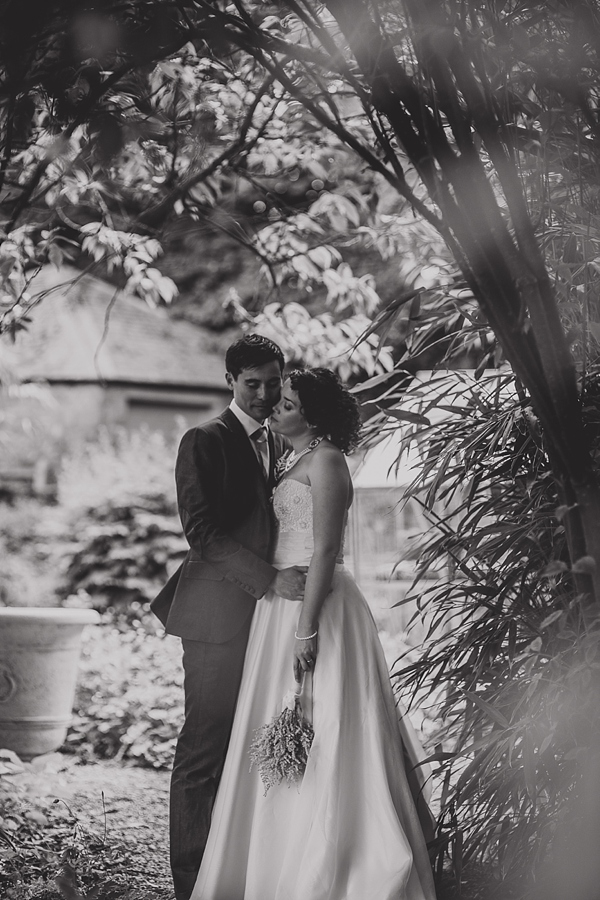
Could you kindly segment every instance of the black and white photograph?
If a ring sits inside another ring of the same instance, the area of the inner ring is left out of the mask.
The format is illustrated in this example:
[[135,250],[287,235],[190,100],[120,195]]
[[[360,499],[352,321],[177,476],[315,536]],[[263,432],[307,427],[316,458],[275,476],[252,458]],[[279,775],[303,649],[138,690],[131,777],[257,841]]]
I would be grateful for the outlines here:
[[600,900],[600,458],[600,3],[590,0],[0,0],[0,900]]

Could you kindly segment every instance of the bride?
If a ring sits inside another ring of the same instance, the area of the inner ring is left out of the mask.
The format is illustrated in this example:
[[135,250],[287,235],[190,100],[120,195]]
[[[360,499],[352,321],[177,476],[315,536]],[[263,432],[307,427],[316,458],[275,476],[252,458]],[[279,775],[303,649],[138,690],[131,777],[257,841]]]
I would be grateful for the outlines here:
[[[256,604],[231,739],[213,814],[208,842],[191,900],[434,900],[435,895],[427,850],[404,766],[401,729],[385,660],[368,605],[343,562],[343,541],[348,509],[352,501],[352,484],[344,455],[356,445],[360,422],[357,403],[329,369],[293,371],[284,384],[281,399],[271,417],[271,428],[288,438],[293,448],[279,463],[280,479],[272,498],[278,529],[274,566],[309,565],[303,604],[287,601],[269,592]],[[295,785],[277,784],[265,793],[257,770],[250,770],[249,750],[255,731],[281,713],[283,697],[295,683],[303,681],[302,707],[312,722],[314,737],[302,780]]]

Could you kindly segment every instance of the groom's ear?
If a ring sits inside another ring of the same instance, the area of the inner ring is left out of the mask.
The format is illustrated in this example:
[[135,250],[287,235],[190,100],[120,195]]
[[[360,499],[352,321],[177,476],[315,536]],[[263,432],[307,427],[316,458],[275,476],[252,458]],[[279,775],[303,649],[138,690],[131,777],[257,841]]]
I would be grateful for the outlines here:
[[225,376],[227,384],[230,390],[233,391],[234,387],[234,379],[231,373],[230,372],[226,372]]

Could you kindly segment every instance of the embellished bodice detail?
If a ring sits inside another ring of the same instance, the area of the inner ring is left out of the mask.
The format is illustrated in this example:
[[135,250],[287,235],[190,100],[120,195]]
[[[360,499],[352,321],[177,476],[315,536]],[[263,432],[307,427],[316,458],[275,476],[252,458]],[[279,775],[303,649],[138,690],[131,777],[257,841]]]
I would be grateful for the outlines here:
[[[313,508],[311,486],[290,478],[285,478],[276,486],[273,497],[273,508],[277,525],[277,540],[273,564],[282,567],[295,564],[306,565],[310,563],[314,546],[313,541]],[[338,564],[343,564],[343,543],[337,559]]]
[[311,486],[290,478],[286,478],[276,487],[273,498],[273,506],[279,533],[292,532],[312,533],[313,521]]

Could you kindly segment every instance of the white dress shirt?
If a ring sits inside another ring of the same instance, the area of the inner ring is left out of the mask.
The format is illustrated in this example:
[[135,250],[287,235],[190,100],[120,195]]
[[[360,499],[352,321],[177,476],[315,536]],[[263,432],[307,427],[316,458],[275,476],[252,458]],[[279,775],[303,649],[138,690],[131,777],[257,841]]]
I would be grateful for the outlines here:
[[[243,411],[236,402],[234,398],[230,403],[229,408],[239,421],[249,437],[255,432],[262,427],[260,423]],[[255,440],[250,440],[251,445],[254,449],[257,456],[266,474],[270,471],[270,465],[269,444],[268,439],[258,444]],[[267,431],[268,436],[268,426],[264,422],[263,424]]]

